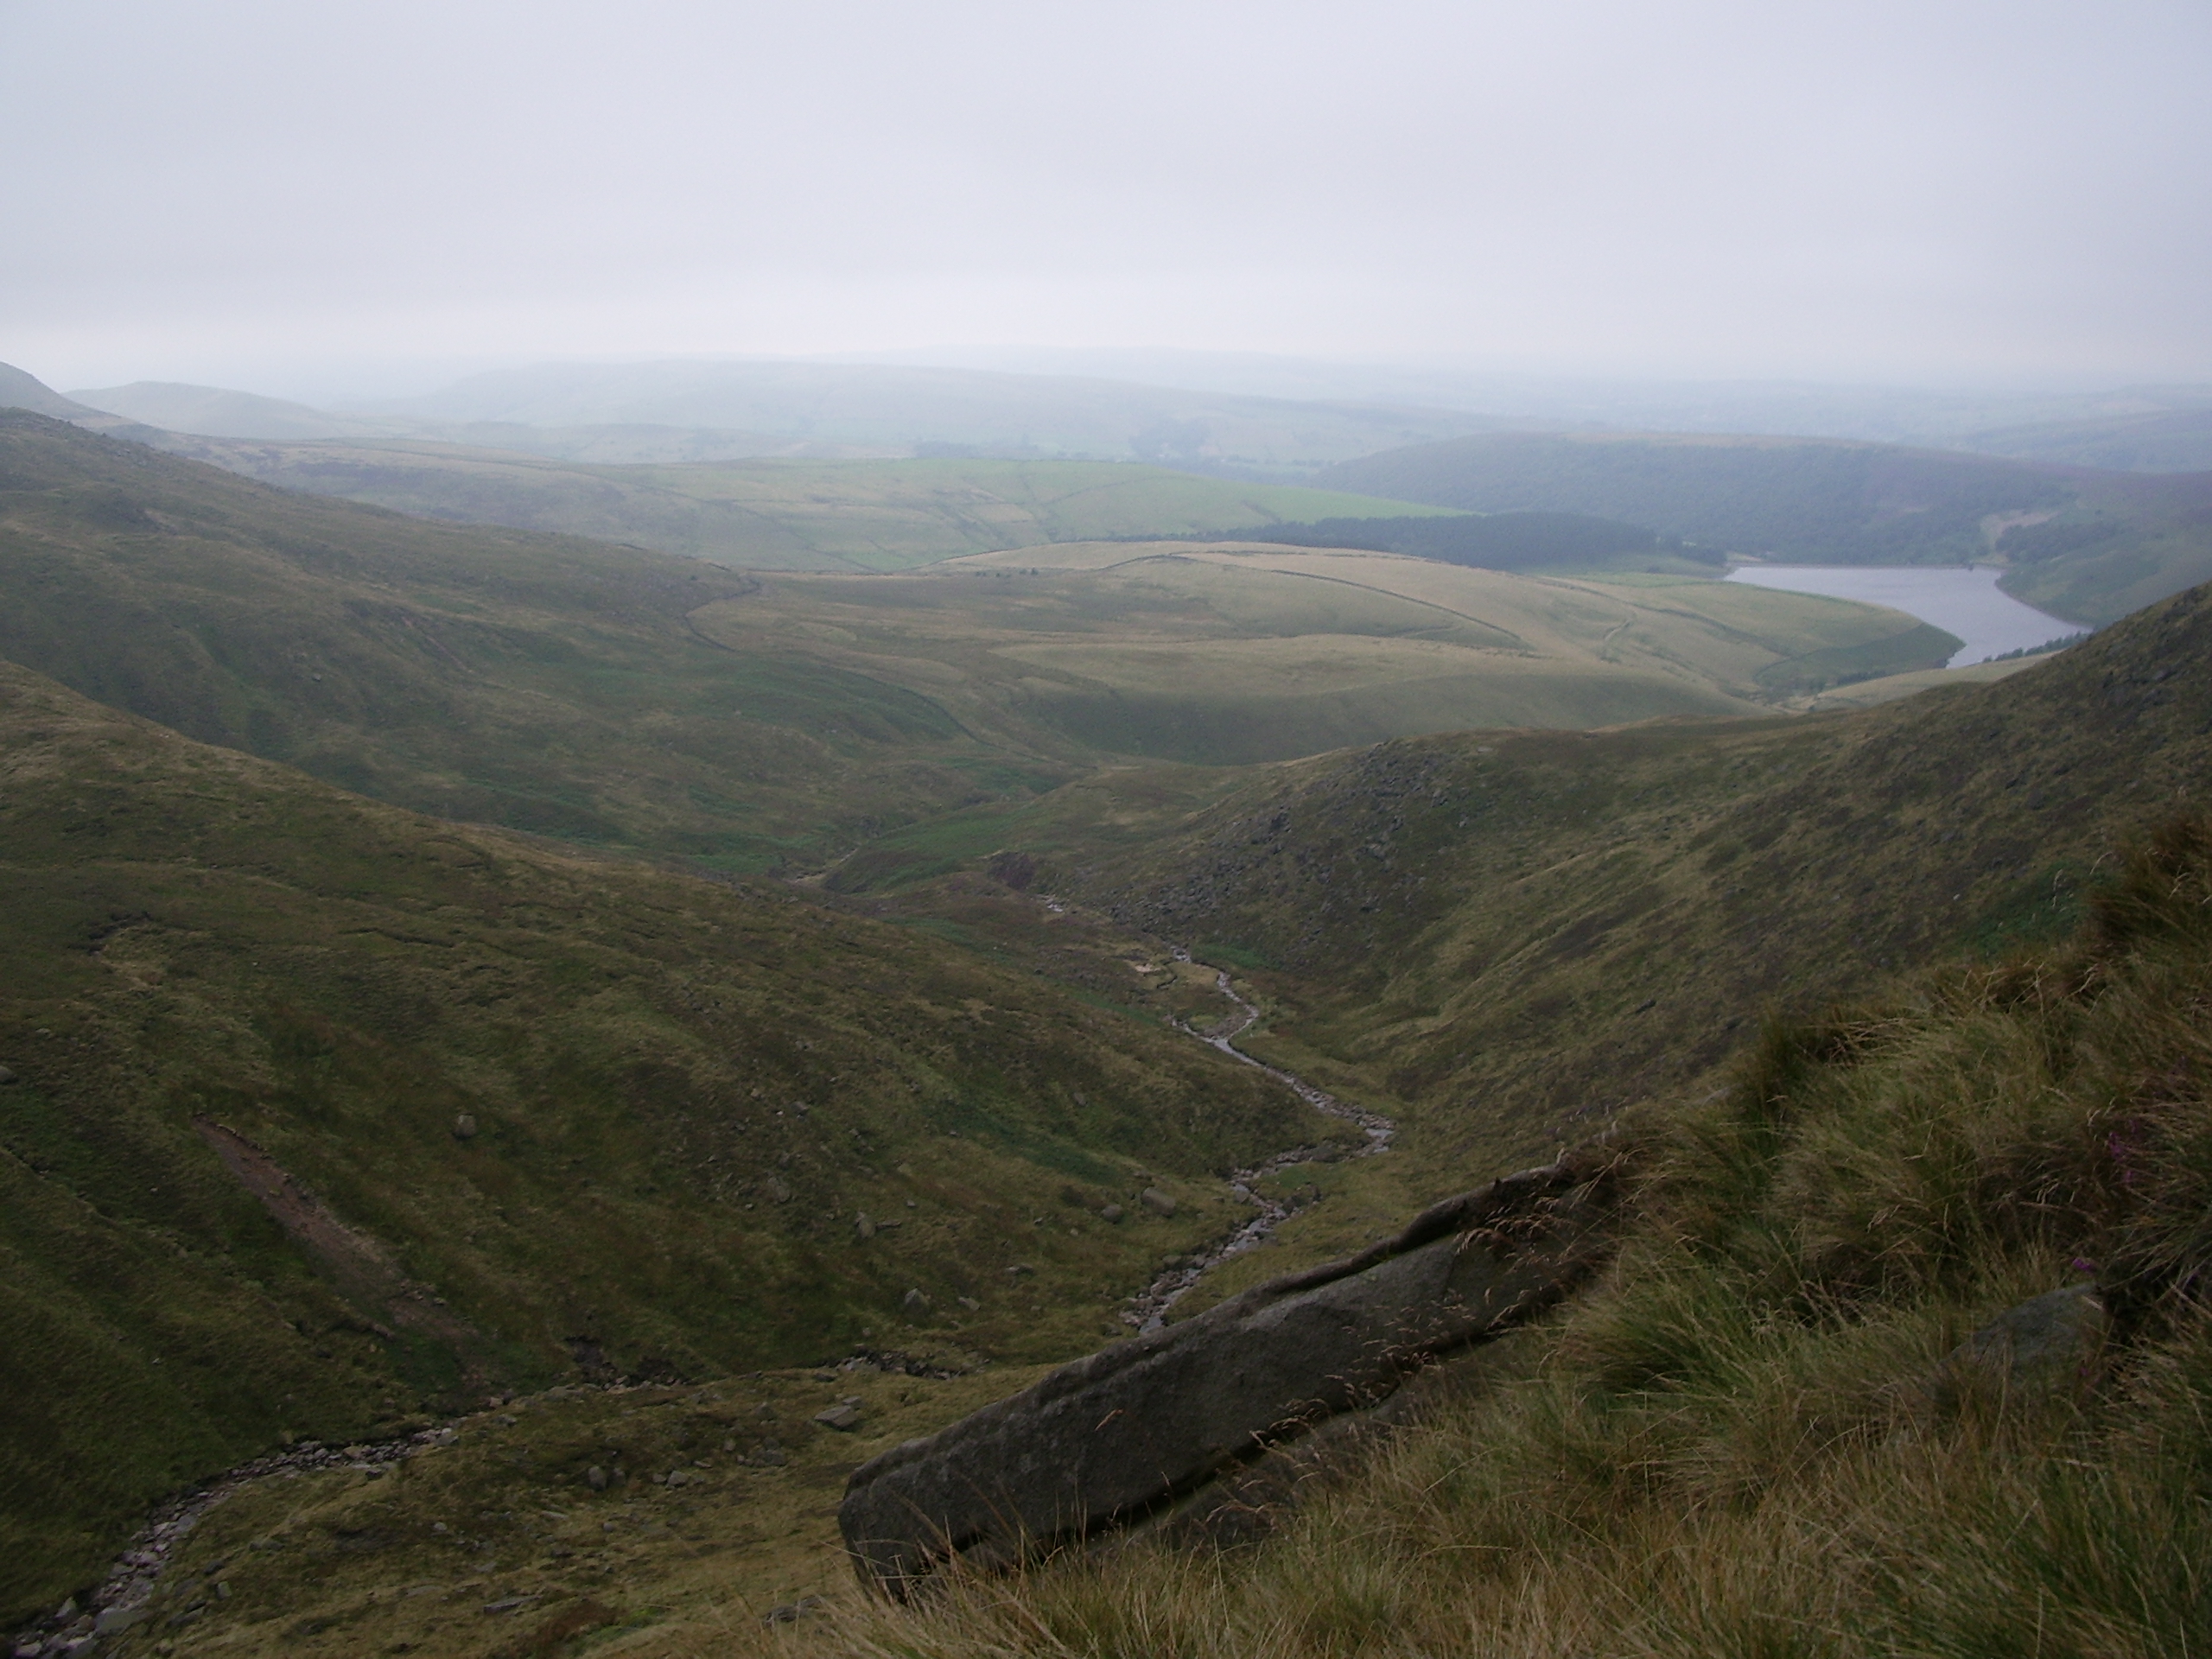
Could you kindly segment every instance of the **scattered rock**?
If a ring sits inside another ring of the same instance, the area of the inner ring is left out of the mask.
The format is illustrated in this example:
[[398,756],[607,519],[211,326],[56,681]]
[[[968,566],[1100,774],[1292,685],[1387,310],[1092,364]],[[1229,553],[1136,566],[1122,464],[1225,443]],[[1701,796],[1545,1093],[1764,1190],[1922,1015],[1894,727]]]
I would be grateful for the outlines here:
[[903,1299],[903,1307],[914,1312],[928,1312],[931,1306],[931,1300],[917,1287],[909,1289]]
[[954,1553],[975,1567],[1001,1566],[1140,1516],[1344,1411],[1373,1404],[1433,1357],[1504,1332],[1554,1304],[1598,1262],[1609,1245],[1609,1160],[1586,1152],[1433,1206],[1398,1236],[1351,1259],[1257,1286],[1183,1323],[1114,1344],[939,1432],[881,1453],[853,1473],[839,1515],[842,1531],[864,1581],[899,1597]]
[[849,1431],[855,1427],[861,1420],[861,1413],[851,1404],[841,1402],[816,1414],[813,1421],[834,1430]]
[[854,1226],[856,1236],[861,1241],[872,1240],[877,1230],[876,1224],[865,1211],[856,1217]]
[[1099,1212],[1102,1219],[1110,1224],[1117,1224],[1123,1220],[1126,1212],[1119,1204],[1109,1203]]
[[1007,1267],[1005,1270],[1008,1275],[1017,1277],[1033,1274],[1035,1269],[1028,1263],[1014,1263]]
[[522,1595],[501,1599],[483,1605],[482,1611],[487,1614],[499,1615],[510,1613],[537,1602],[540,1598],[535,1595]]
[[1140,1193],[1140,1202],[1147,1209],[1162,1217],[1171,1217],[1177,1212],[1178,1205],[1173,1196],[1155,1187],[1147,1186]]
[[0,1086],[15,1084],[18,1079],[18,1075],[12,1068],[0,1064]]
[[961,1306],[972,1313],[981,1312],[982,1305],[978,1300],[964,1295],[956,1298]]
[[779,1205],[789,1202],[794,1195],[792,1189],[780,1179],[771,1178],[764,1184],[765,1193],[772,1202]]
[[810,1595],[792,1603],[783,1604],[772,1608],[763,1618],[763,1624],[773,1625],[794,1623],[822,1605],[822,1598]]
[[587,1469],[584,1478],[588,1487],[594,1491],[602,1491],[607,1489],[610,1482],[607,1469],[598,1465],[594,1465]]
[[479,1132],[479,1125],[474,1115],[466,1113],[457,1116],[451,1132],[455,1139],[466,1141],[475,1137]]
[[2109,1314],[2094,1283],[2084,1283],[2039,1294],[2005,1311],[1979,1329],[1951,1352],[1940,1368],[1936,1391],[1939,1398],[1955,1404],[1962,1391],[2057,1393],[2080,1385],[2094,1365],[2109,1330]]

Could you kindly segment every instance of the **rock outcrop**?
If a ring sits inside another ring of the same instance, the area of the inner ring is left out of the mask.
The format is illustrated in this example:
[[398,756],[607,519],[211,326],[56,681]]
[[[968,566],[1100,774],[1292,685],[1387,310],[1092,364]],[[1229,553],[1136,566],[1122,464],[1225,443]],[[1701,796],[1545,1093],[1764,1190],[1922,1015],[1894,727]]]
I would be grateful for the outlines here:
[[906,1442],[855,1471],[839,1512],[842,1531],[863,1580],[896,1597],[955,1556],[976,1566],[998,1566],[1141,1518],[1337,1414],[1373,1404],[1434,1357],[1497,1334],[1555,1303],[1596,1264],[1608,1244],[1613,1159],[1601,1146],[1433,1205],[1395,1237],[1349,1259],[1255,1287],[1189,1320],[1095,1353],[925,1439]]

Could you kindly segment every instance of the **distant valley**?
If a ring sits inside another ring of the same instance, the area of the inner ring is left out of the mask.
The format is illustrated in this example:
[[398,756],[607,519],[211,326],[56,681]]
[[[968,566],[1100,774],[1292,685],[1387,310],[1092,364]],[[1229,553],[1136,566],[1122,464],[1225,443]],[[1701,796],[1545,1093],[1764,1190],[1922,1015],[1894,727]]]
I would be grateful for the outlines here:
[[[551,1653],[601,1629],[641,1644],[702,1641],[729,1589],[787,1608],[842,1580],[829,1506],[854,1462],[1128,1332],[1131,1296],[1225,1237],[1251,1211],[1223,1178],[1261,1161],[1283,1224],[1177,1306],[1179,1319],[1270,1275],[1363,1249],[1432,1199],[1622,1125],[1675,1122],[1730,1090],[1769,1013],[1874,995],[1919,968],[2053,948],[2094,906],[2113,848],[2196,800],[2211,752],[2203,480],[1742,435],[1436,433],[1308,467],[1318,483],[1265,484],[1139,461],[965,454],[589,461],[372,429],[199,437],[144,423],[312,418],[168,393],[103,416],[22,376],[0,389],[0,928],[17,973],[0,1008],[1,1387],[10,1404],[0,1602],[25,1618],[97,1581],[152,1504],[261,1453],[456,1430],[435,1456],[314,1465],[241,1487],[179,1557],[231,1575],[235,1599],[162,1590],[163,1627],[248,1652],[491,1651],[520,1629],[400,1594],[499,1556]],[[1731,557],[2004,565],[2006,587],[2101,631],[2056,656],[1942,672],[1956,639],[1894,610],[1717,581]],[[1195,1040],[1230,1011],[1217,972],[1256,1014],[1240,1046],[1399,1127],[1384,1155],[1268,1074]],[[453,416],[607,414],[512,385]]]

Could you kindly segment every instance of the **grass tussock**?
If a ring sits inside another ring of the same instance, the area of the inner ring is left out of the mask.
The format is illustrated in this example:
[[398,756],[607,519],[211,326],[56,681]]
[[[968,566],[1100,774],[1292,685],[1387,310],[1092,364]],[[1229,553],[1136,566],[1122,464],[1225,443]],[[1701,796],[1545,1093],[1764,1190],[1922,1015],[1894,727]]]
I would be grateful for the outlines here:
[[[1608,1278],[1552,1323],[1533,1369],[1406,1432],[1355,1477],[1321,1489],[1259,1545],[1223,1554],[1137,1546],[1005,1580],[970,1580],[915,1610],[851,1605],[836,1615],[836,1645],[851,1655],[968,1659],[1005,1653],[1224,1659],[1231,1655],[1943,1656],[1947,1658],[2212,1653],[2212,1310],[2203,1295],[2212,1215],[2212,820],[2177,822],[2136,849],[2065,944],[1925,976],[1876,1008],[1767,1033],[1726,1098],[1691,1121],[1645,1128],[1635,1216]],[[2107,1335],[2051,1372],[1947,1389],[1947,1357],[1994,1315],[2044,1291],[2088,1280],[2112,1313]]]

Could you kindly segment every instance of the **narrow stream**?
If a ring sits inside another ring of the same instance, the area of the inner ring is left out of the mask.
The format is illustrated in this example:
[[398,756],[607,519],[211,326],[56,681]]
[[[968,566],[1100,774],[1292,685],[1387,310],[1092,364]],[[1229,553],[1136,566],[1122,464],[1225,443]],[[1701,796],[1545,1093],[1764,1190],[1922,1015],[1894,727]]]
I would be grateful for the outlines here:
[[[249,1481],[343,1465],[378,1475],[424,1446],[450,1441],[455,1431],[448,1426],[386,1441],[329,1448],[314,1441],[245,1463],[159,1508],[81,1607],[76,1600],[20,1633],[14,1649],[45,1655],[74,1650],[76,1642],[66,1633],[104,1613],[118,1630],[134,1620],[166,1564],[168,1556],[208,1510]],[[1217,969],[1216,988],[1236,1011],[1208,1032],[1176,1021],[1183,1033],[1283,1083],[1315,1109],[1359,1126],[1366,1143],[1348,1154],[1309,1144],[1285,1150],[1228,1176],[1231,1192],[1256,1212],[1223,1242],[1182,1259],[1182,1265],[1164,1271],[1130,1300],[1121,1319],[1141,1332],[1159,1331],[1169,1309],[1215,1268],[1261,1245],[1294,1208],[1258,1192],[1258,1181],[1297,1162],[1370,1156],[1389,1149],[1397,1125],[1386,1116],[1349,1104],[1290,1071],[1266,1064],[1236,1047],[1233,1040],[1259,1020],[1260,1009],[1235,991],[1229,971]],[[1176,947],[1173,959],[1189,963],[1189,951]]]
[[[1177,1028],[1236,1060],[1277,1078],[1317,1110],[1358,1125],[1367,1137],[1366,1144],[1346,1154],[1306,1145],[1278,1153],[1255,1166],[1233,1171],[1228,1178],[1232,1193],[1258,1211],[1222,1243],[1182,1260],[1182,1264],[1162,1271],[1146,1288],[1131,1298],[1121,1319],[1143,1333],[1162,1329],[1167,1311],[1211,1270],[1262,1243],[1293,1211],[1292,1206],[1257,1191],[1259,1180],[1291,1165],[1326,1158],[1364,1157],[1389,1150],[1397,1126],[1389,1118],[1346,1103],[1290,1071],[1266,1064],[1236,1047],[1233,1040],[1259,1020],[1261,1011],[1235,991],[1229,971],[1217,969],[1216,989],[1236,1007],[1236,1014],[1206,1033],[1179,1021]],[[1188,950],[1176,946],[1172,954],[1178,962],[1191,963]]]

